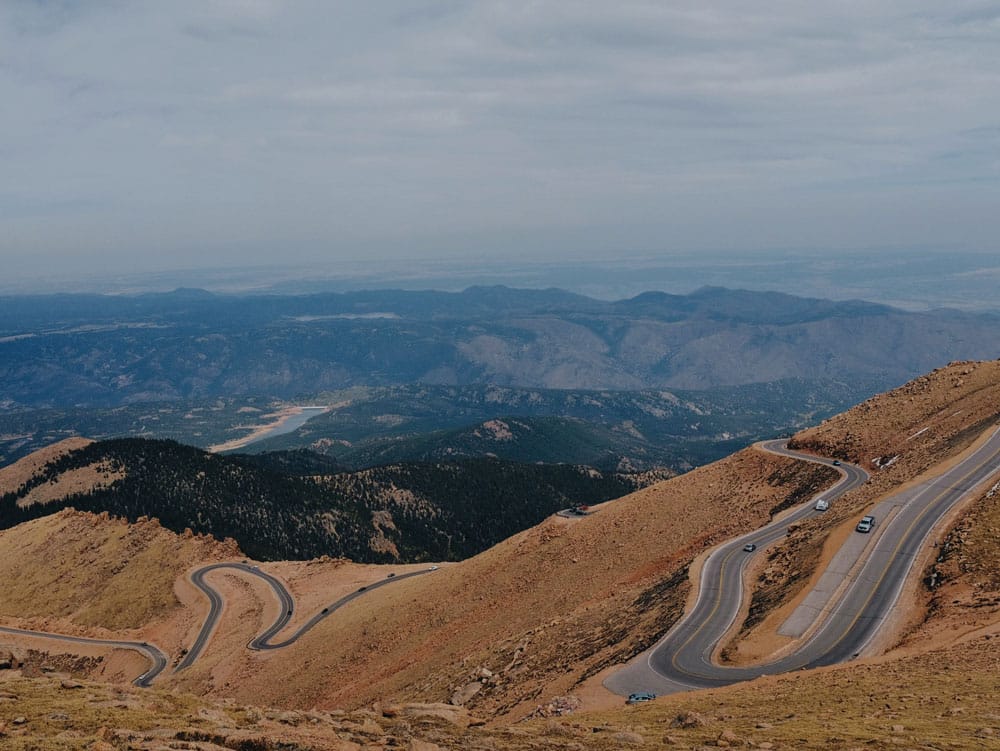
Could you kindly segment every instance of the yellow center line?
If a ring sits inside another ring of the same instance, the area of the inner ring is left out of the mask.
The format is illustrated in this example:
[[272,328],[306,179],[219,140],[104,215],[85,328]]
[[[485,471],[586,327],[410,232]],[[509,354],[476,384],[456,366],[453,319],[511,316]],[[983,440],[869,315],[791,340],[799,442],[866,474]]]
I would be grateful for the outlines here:
[[[954,487],[949,487],[940,492],[920,513],[910,524],[901,536],[888,561],[872,588],[868,597],[851,622],[833,643],[831,649],[842,642],[857,622],[874,597],[877,590],[887,575],[895,558],[915,527]],[[701,624],[674,652],[671,663],[675,670],[686,675],[699,678],[713,678],[710,676],[689,671],[678,665],[678,658],[683,650],[698,636],[702,633],[721,606],[723,589],[722,585],[726,568],[736,551],[734,547],[724,558],[719,568],[718,589],[713,608]],[[979,463],[954,483],[948,483],[953,486],[965,482],[984,466],[1000,458],[1000,449],[987,459]],[[942,479],[941,475],[928,482]],[[963,495],[970,491],[961,491]],[[966,461],[976,455],[972,454]],[[758,667],[766,668],[766,664]]]
[[[874,597],[877,590],[889,572],[893,561],[909,537],[916,525],[954,488],[950,487],[945,489],[932,499],[910,524],[899,540],[877,580],[871,588],[869,596],[850,622],[833,644],[835,646],[845,639],[848,634],[857,622]],[[956,485],[964,482],[977,472],[984,465],[1000,458],[1000,451],[997,451],[986,461],[980,463],[961,478]],[[962,491],[961,496],[969,491]]]
[[697,628],[675,651],[671,661],[672,665],[679,671],[689,675],[699,675],[685,670],[677,664],[677,659],[679,655],[704,629],[721,606],[724,576],[726,567],[732,557],[737,552],[734,547],[725,557],[720,565],[719,572],[717,594],[714,606],[706,618],[702,619],[702,625]]

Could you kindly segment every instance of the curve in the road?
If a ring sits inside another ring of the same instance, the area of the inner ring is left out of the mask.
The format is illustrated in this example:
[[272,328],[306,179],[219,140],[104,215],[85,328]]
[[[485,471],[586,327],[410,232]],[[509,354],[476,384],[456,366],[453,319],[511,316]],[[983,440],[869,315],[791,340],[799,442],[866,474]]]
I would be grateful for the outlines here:
[[[234,569],[260,578],[269,584],[279,602],[281,609],[277,618],[267,629],[250,641],[248,648],[256,650],[272,650],[289,646],[337,610],[370,591],[393,583],[437,570],[437,565],[426,569],[392,576],[361,587],[324,608],[284,640],[277,642],[271,641],[288,623],[294,611],[294,599],[280,580],[252,565],[241,563],[219,563],[198,568],[191,576],[191,581],[208,597],[210,605],[209,612],[192,647],[173,672],[189,667],[201,654],[208,642],[222,613],[224,602],[221,596],[204,578],[206,574],[219,569]],[[99,639],[8,627],[0,627],[0,633],[53,640],[69,643],[130,650],[140,653],[150,661],[151,667],[132,681],[135,686],[146,688],[168,666],[167,656],[157,647],[147,642]]]
[[138,652],[151,661],[151,668],[133,680],[133,684],[139,687],[149,687],[153,679],[157,677],[165,668],[167,664],[166,655],[157,647],[146,642],[137,642],[99,639],[73,636],[40,631],[4,627],[0,627],[0,632],[14,635],[41,638],[71,643],[132,650]]
[[208,597],[210,605],[209,611],[194,643],[174,672],[187,668],[197,660],[213,634],[223,609],[224,603],[221,595],[205,579],[206,574],[222,569],[231,569],[263,579],[269,585],[279,601],[280,609],[278,615],[271,625],[248,643],[248,648],[255,650],[272,650],[284,648],[294,643],[319,623],[347,604],[373,590],[410,578],[438,570],[437,566],[398,575],[393,575],[364,586],[342,597],[324,608],[286,638],[279,642],[272,641],[287,625],[294,613],[294,599],[280,580],[256,566],[243,563],[218,563],[199,568],[191,576],[191,582]]
[[[742,573],[750,556],[740,554],[746,541],[764,545],[784,535],[788,524],[813,514],[811,502],[778,522],[725,544],[711,554],[703,567],[700,593],[693,609],[642,659],[633,663],[604,682],[606,686],[620,695],[639,690],[679,691],[725,685],[770,674],[843,662],[859,655],[871,641],[898,598],[910,569],[928,535],[944,514],[1000,468],[1000,428],[981,446],[960,462],[925,483],[893,495],[878,506],[884,518],[891,508],[894,513],[879,538],[866,550],[861,567],[811,635],[795,652],[770,663],[748,667],[721,666],[712,661],[713,652],[739,614],[743,595]],[[845,476],[837,486],[821,495],[831,500],[864,481],[867,476],[862,469],[846,464],[838,467]],[[772,442],[763,446],[768,450],[811,461],[832,462],[793,452]]]

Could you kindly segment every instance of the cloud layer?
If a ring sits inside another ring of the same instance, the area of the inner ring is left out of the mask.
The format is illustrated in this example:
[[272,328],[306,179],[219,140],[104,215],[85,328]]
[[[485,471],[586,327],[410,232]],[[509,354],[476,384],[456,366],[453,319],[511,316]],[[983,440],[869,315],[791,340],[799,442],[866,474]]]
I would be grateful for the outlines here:
[[939,243],[983,247],[1000,234],[1000,10],[991,2],[749,3],[726,0],[705,3],[621,2],[334,2],[327,0],[179,0],[168,2],[13,0],[0,4],[0,164],[0,254],[15,271],[45,263],[117,258],[137,268],[206,263],[510,253],[556,256],[697,248],[846,247]]

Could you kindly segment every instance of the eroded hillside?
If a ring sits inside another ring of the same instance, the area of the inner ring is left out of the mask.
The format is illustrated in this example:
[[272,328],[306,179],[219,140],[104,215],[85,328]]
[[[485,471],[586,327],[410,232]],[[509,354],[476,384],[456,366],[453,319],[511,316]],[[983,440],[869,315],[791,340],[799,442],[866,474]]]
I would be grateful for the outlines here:
[[[767,521],[772,511],[807,496],[832,481],[830,470],[748,449],[726,460],[605,504],[590,516],[574,519],[552,518],[460,564],[374,592],[325,621],[295,645],[278,653],[250,653],[244,646],[274,607],[268,592],[232,576],[225,583],[232,604],[204,660],[183,673],[159,678],[198,693],[298,707],[354,707],[386,697],[416,700],[449,700],[475,682],[481,689],[467,702],[475,712],[527,714],[549,697],[569,691],[583,679],[644,649],[678,618],[688,591],[687,570],[692,559],[709,545]],[[187,590],[183,619],[176,615],[174,585],[192,565],[224,555],[199,539],[172,534],[149,522],[131,526],[110,519],[67,511],[11,529],[3,537],[11,576],[18,576],[23,563],[32,573],[22,578],[23,590],[5,600],[10,617],[28,616],[32,628],[46,615],[59,616],[61,621],[43,624],[56,630],[64,618],[107,629],[144,627],[173,658],[190,643],[205,607],[203,599]],[[393,568],[327,585],[343,562],[317,560],[309,564],[268,564],[314,610]],[[49,538],[61,540],[61,548],[45,548]],[[493,675],[484,685],[478,681],[484,669]],[[33,592],[47,594],[25,607]],[[206,550],[188,549],[193,538]],[[122,544],[131,558],[116,552]]]
[[216,702],[174,691],[144,690],[78,681],[59,673],[37,678],[37,656],[28,654],[24,670],[0,670],[0,744],[15,751],[53,751],[71,748],[111,751],[124,748],[146,751],[168,748],[356,751],[395,748],[423,751],[486,749],[494,751],[618,751],[623,748],[700,748],[727,747],[834,751],[904,749],[943,749],[977,751],[1000,748],[1000,721],[995,702],[1000,664],[1000,634],[993,631],[926,653],[893,660],[866,661],[829,669],[770,677],[721,689],[663,697],[647,705],[515,723],[492,723],[487,726],[463,709],[446,705],[381,702],[354,711],[290,710],[246,703]]

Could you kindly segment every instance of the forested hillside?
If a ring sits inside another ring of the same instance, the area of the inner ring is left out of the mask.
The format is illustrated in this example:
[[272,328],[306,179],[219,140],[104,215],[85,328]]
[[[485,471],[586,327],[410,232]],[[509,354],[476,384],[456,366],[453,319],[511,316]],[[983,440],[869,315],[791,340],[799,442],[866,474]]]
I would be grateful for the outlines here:
[[[721,458],[755,440],[804,427],[854,404],[870,394],[863,382],[792,378],[774,382],[696,390],[621,391],[524,389],[484,384],[453,386],[418,384],[355,388],[307,395],[301,402],[330,407],[293,431],[261,440],[238,451],[257,452],[308,448],[334,458],[343,471],[402,461],[432,461],[491,455],[515,461],[582,464],[608,469],[669,467],[680,471]],[[70,436],[84,436],[96,440],[125,437],[168,439],[205,448],[249,435],[256,427],[273,421],[289,403],[261,396],[143,402],[112,408],[60,408],[0,411],[0,466]],[[488,424],[500,420],[508,428],[495,430]],[[311,473],[332,472],[328,467]]]
[[[400,464],[315,478],[299,477],[277,470],[288,457],[279,458],[268,467],[254,465],[254,460],[227,458],[169,441],[119,439],[94,443],[53,460],[20,486],[0,495],[0,526],[6,528],[67,506],[94,512],[106,511],[133,521],[142,516],[157,517],[165,527],[181,532],[185,529],[235,539],[247,554],[262,560],[311,558],[324,555],[368,562],[456,560],[468,557],[570,505],[599,502],[627,494],[643,481],[576,466],[524,464],[488,459],[420,464]],[[31,502],[33,491],[68,473],[88,469],[118,480],[45,502]],[[301,466],[307,458],[300,454],[292,464]]]

